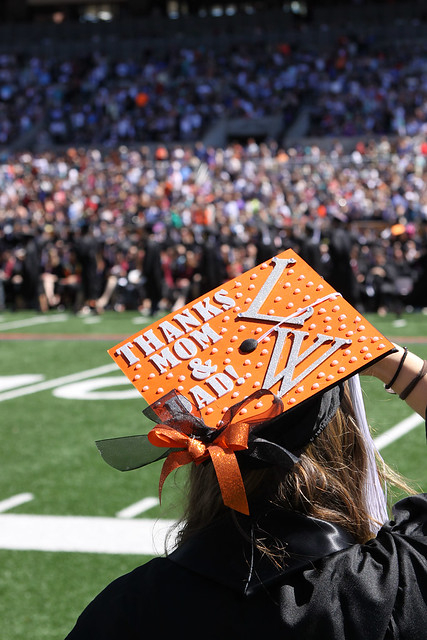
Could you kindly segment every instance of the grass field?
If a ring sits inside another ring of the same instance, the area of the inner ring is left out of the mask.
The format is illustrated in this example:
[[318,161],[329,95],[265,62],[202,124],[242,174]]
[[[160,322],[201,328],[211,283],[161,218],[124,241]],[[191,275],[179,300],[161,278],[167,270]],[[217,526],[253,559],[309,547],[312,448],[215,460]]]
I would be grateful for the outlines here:
[[[150,553],[126,553],[126,539],[118,550],[105,553],[107,532],[102,529],[120,520],[125,525],[143,525],[145,519],[173,520],[179,516],[185,470],[166,482],[161,508],[153,499],[123,517],[122,510],[147,498],[156,498],[160,462],[140,471],[122,474],[108,467],[101,459],[94,444],[95,439],[146,432],[149,427],[141,412],[146,404],[131,387],[106,353],[107,349],[143,326],[145,322],[137,313],[107,313],[102,316],[85,318],[59,313],[37,316],[30,312],[12,313],[4,312],[0,319],[1,358],[0,363],[0,399],[2,446],[0,483],[0,640],[35,640],[64,638],[80,612],[90,599],[111,580],[148,559]],[[417,487],[427,489],[424,428],[421,424],[383,449],[382,453],[387,462],[411,479]],[[378,380],[362,378],[368,417],[378,435],[412,414],[406,404],[384,392]],[[369,316],[369,320],[388,337],[408,346],[422,357],[427,358],[427,317],[413,313],[397,323],[393,317],[380,318]],[[71,551],[74,518],[94,528],[91,552]],[[70,523],[63,533],[54,533],[58,523]],[[10,527],[17,549],[4,532]],[[14,524],[26,530],[13,536]],[[52,550],[57,545],[68,550]]]

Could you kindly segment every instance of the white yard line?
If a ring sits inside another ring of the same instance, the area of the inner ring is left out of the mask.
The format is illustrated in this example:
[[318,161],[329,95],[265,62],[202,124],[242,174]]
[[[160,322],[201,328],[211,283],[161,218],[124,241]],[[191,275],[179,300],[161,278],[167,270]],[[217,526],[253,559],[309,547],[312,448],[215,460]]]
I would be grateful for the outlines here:
[[0,394],[0,402],[11,399],[54,388],[63,385],[79,381],[85,379],[105,374],[113,371],[117,371],[117,365],[113,363],[77,373],[68,375],[20,388],[1,393]]
[[[0,515],[0,549],[62,552],[100,553],[117,554],[156,555],[164,553],[167,533],[174,524],[174,520],[163,520],[145,519],[127,520],[103,517],[48,516],[12,514]],[[172,547],[174,543],[173,533],[167,547]]]
[[38,325],[65,321],[69,318],[68,314],[57,314],[59,315],[48,316],[44,316],[40,315],[20,320],[5,322],[0,322],[0,331],[11,329],[15,329]]
[[418,414],[414,413],[384,433],[375,438],[374,441],[378,449],[381,450],[393,442],[402,437],[420,424],[424,422],[423,418]]
[[30,493],[22,493],[10,497],[1,501],[0,502],[0,513],[7,511],[21,505],[34,499],[34,495]]
[[159,505],[159,499],[152,497],[147,497],[123,509],[116,513],[116,517],[125,519],[134,517],[154,507]]

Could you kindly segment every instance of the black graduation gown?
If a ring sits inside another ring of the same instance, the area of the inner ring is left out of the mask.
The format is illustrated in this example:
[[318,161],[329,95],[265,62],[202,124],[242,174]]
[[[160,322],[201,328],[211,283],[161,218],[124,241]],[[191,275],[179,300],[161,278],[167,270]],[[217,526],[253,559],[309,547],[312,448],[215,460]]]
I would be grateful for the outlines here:
[[266,532],[266,537],[277,536],[286,543],[288,555],[286,567],[280,569],[256,551],[252,554],[250,518],[239,518],[238,523],[228,516],[185,544],[166,558],[157,558],[112,582],[83,612],[66,640],[129,640],[144,638],[199,639],[203,640],[281,638],[288,640],[326,639],[331,640],[427,640],[427,493],[402,500],[394,508],[394,520],[387,522],[374,539],[363,545],[355,544],[350,535],[338,526],[319,520],[281,511],[271,512],[258,520],[258,528]]

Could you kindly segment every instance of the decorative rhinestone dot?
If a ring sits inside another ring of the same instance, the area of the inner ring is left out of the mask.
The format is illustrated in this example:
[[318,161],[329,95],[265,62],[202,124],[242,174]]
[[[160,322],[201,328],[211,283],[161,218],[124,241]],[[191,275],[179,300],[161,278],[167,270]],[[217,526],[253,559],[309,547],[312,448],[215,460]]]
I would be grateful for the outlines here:
[[294,306],[295,305],[291,302],[289,302],[286,306],[286,308],[293,308]]
[[301,274],[298,278],[298,281],[304,280],[305,279],[305,275]]
[[235,288],[238,288],[242,286],[242,285],[239,281],[235,281]]
[[270,309],[268,312],[268,315],[274,315],[275,313],[274,309]]
[[178,388],[179,391],[183,391],[184,387],[181,385],[179,385]]
[[244,295],[240,292],[238,292],[237,294],[236,292],[235,298],[238,299],[242,297]]
[[258,327],[257,329],[256,327],[255,333],[257,333],[257,334],[262,332],[264,330],[260,327]]
[[319,291],[323,289],[325,287],[321,284],[319,284],[316,288],[317,291]]
[[184,375],[180,375],[178,378],[178,381],[182,382],[186,380],[184,379],[186,379]]
[[283,299],[279,296],[276,296],[274,300],[275,303],[276,301],[276,303],[281,301]]
[[155,374],[154,373],[150,373],[148,377],[149,379],[153,379],[155,376]]
[[377,348],[379,349],[377,350],[381,350],[385,348],[385,345],[382,343],[380,343]]
[[340,309],[341,308],[337,305],[335,305],[332,309],[333,312],[338,312]]
[[229,408],[225,406],[224,408],[223,406],[222,413],[225,414],[228,410]]
[[231,353],[233,352],[233,348],[232,347],[228,347],[226,351],[226,353]]
[[284,288],[288,288],[291,287],[291,283],[287,282],[283,285]]
[[264,263],[259,267],[264,270],[264,269],[268,268],[268,264]]
[[333,360],[330,365],[331,366],[335,366],[339,364],[339,361],[337,360]]
[[295,398],[291,398],[288,400],[288,404],[294,404],[296,402]]
[[160,386],[157,390],[157,394],[164,393],[164,389],[161,387]]
[[346,329],[348,327],[344,324],[342,324],[339,326],[339,330],[342,331]]
[[364,346],[360,351],[361,353],[365,353],[369,350],[367,346]]
[[145,385],[142,389],[143,391],[147,391],[149,390],[149,386]]
[[214,354],[218,352],[218,348],[214,347],[213,347],[211,351],[211,354]]
[[334,376],[332,375],[328,375],[326,378],[327,381],[330,381],[334,379]]
[[250,359],[246,359],[243,364],[246,366],[249,366],[251,364],[251,360]]
[[351,351],[348,349],[346,349],[343,353],[344,356],[347,356],[351,354]]
[[255,388],[259,387],[261,383],[258,381],[257,381],[253,384],[253,388]]
[[364,357],[365,360],[368,360],[372,358],[372,354],[370,353],[366,353]]
[[252,280],[257,278],[257,274],[253,273],[252,275],[251,273],[250,279],[252,279]]
[[267,349],[263,349],[261,352],[261,355],[266,355],[268,354],[268,350]]
[[294,274],[294,270],[293,269],[289,269],[287,272],[287,275],[291,275]]
[[350,330],[350,331],[347,332],[346,335],[348,337],[353,335],[354,333],[354,332]]
[[135,381],[140,379],[140,375],[138,374],[137,373],[134,377],[134,381]]
[[324,329],[325,332],[328,332],[332,330],[332,327],[329,325],[327,325]]
[[266,336],[268,337],[265,337],[262,341],[263,344],[266,343],[270,342],[270,337]]
[[316,327],[316,326],[313,322],[309,327],[310,330],[314,330]]
[[252,374],[248,372],[248,374],[247,372],[244,376],[245,379],[251,378],[249,377],[252,377]]
[[231,362],[230,358],[226,358],[224,361],[224,365],[225,363],[226,365],[231,363]]
[[377,336],[373,336],[375,337],[371,337],[373,338],[371,339],[374,344],[376,342],[379,341],[379,337]]
[[320,372],[317,374],[317,378],[320,379],[324,377],[325,375],[325,373],[324,372]]
[[358,342],[363,342],[367,340],[367,337],[365,336],[361,336],[358,338]]
[[135,369],[138,370],[140,369],[142,365],[139,363],[135,365]]
[[338,369],[338,373],[342,374],[343,373],[344,373],[346,369],[344,368],[346,367],[341,367]]
[[346,319],[348,317],[344,314],[341,314],[338,318],[338,320],[342,322],[342,321]]
[[356,316],[354,320],[355,324],[356,323],[361,321],[361,318],[358,316]]
[[240,386],[240,385],[244,384],[244,378],[240,377],[242,378],[238,378],[238,381],[237,379],[236,384]]
[[326,309],[322,307],[318,310],[318,314],[321,315],[325,313],[326,313]]
[[323,321],[324,323],[329,322],[331,321],[331,317],[330,316],[326,316]]
[[353,363],[357,361],[357,358],[354,356],[352,356],[349,361],[351,363]]
[[238,340],[238,337],[236,336],[232,336],[230,340],[230,342],[234,342]]
[[302,386],[301,386],[296,389],[296,393],[302,393],[304,391],[304,387]]
[[363,325],[359,325],[357,329],[357,331],[361,331],[365,330],[365,326]]
[[243,331],[247,328],[246,327],[245,325],[241,325],[238,329],[239,332]]
[[236,392],[233,392],[232,396],[233,398],[237,398],[239,396],[239,392],[235,391]]
[[237,306],[233,309],[233,313],[239,313],[241,310],[242,309],[238,306]]
[[262,402],[258,402],[255,406],[255,408],[259,409],[263,407],[263,403]]
[[248,297],[248,298],[245,299],[245,304],[250,304],[252,301],[252,299]]
[[173,377],[173,373],[169,373],[166,375],[166,379],[172,379]]
[[246,408],[242,408],[239,412],[239,414],[243,415],[247,413],[247,409]]
[[306,283],[306,287],[310,287],[313,286],[314,283],[311,281],[310,281]]
[[221,334],[225,334],[227,331],[228,330],[224,327],[222,328],[221,328],[220,332]]
[[211,414],[213,411],[214,410],[210,407],[206,409],[206,414]]
[[256,368],[259,368],[263,366],[263,363],[262,362],[258,362],[256,365]]
[[293,293],[295,295],[299,294],[301,291],[299,288],[296,288]]
[[251,284],[248,286],[248,290],[254,290],[255,288],[255,284],[251,283],[253,284]]
[[303,301],[307,301],[310,300],[310,295],[305,295],[303,299]]
[[318,384],[320,383],[315,382],[317,383],[313,383],[311,387],[312,390],[318,389],[320,385]]

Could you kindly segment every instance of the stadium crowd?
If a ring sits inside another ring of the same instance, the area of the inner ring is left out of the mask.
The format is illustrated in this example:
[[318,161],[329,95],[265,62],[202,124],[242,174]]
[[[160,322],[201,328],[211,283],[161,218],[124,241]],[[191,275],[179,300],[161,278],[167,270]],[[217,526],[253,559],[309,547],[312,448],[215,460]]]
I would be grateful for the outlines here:
[[280,115],[284,132],[291,125],[303,106],[309,111],[308,136],[384,134],[413,135],[424,132],[427,107],[427,85],[425,71],[426,45],[421,43],[385,45],[375,39],[355,35],[338,38],[321,52],[305,40],[297,44],[271,42],[258,46],[233,42],[216,47],[201,45],[192,47],[171,42],[160,48],[137,49],[133,55],[124,55],[120,50],[105,54],[94,52],[71,57],[31,55],[23,53],[5,53],[0,56],[0,145],[7,145],[39,125],[51,144],[93,145],[113,148],[119,144],[128,144],[141,140],[146,142],[197,141],[217,118],[256,118],[268,115]]
[[425,282],[427,266],[427,193],[425,188],[427,147],[425,135],[358,143],[349,155],[338,141],[328,153],[315,146],[282,148],[274,142],[231,144],[219,150],[202,144],[132,149],[122,146],[108,152],[70,148],[66,152],[22,153],[0,164],[0,307],[47,309],[67,308],[79,313],[101,313],[105,309],[137,309],[145,315],[175,308],[283,250],[293,248],[361,310],[399,313],[406,307],[427,308]]

